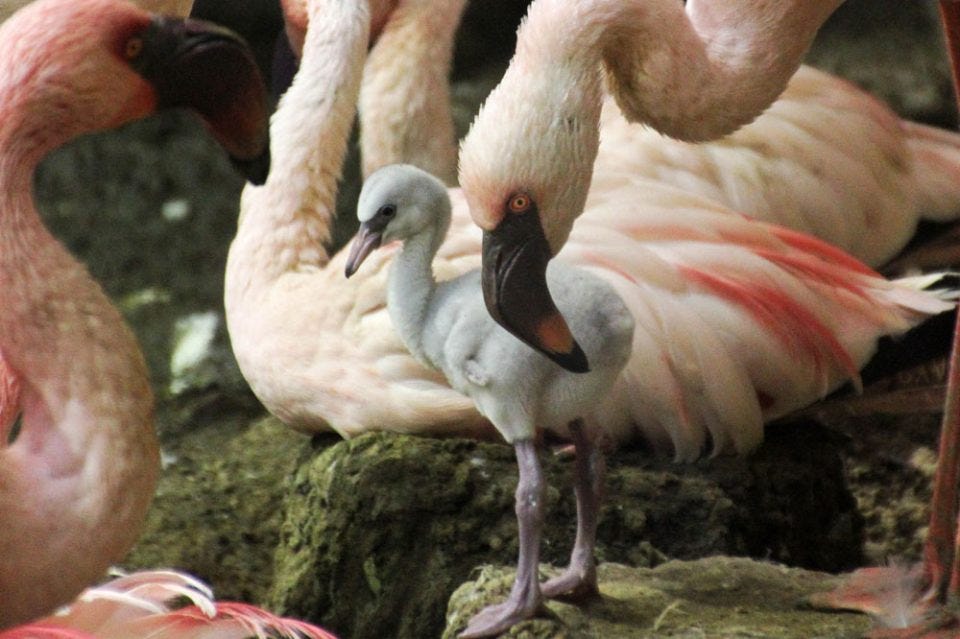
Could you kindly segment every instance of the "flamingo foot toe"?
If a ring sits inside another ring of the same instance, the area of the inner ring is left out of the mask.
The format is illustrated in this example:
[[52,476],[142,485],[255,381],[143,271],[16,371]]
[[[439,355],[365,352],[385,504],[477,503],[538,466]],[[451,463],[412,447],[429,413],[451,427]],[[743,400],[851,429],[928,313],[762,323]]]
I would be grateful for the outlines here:
[[466,629],[458,635],[458,639],[477,639],[487,637],[493,637],[501,634],[519,622],[529,619],[535,616],[541,607],[539,601],[532,605],[528,602],[516,600],[512,597],[505,602],[487,607],[482,610],[470,620]]
[[541,587],[541,591],[544,597],[572,602],[581,602],[600,596],[597,581],[596,569],[584,572],[570,567],[562,574],[545,582]]

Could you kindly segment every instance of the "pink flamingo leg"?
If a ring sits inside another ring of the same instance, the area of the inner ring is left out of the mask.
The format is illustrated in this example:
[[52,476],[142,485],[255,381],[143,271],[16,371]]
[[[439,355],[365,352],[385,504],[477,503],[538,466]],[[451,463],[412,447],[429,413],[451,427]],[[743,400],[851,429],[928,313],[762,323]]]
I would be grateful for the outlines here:
[[597,572],[594,554],[597,527],[599,518],[599,506],[602,500],[605,469],[605,459],[590,435],[585,430],[582,420],[576,420],[569,426],[575,449],[575,489],[577,508],[577,532],[569,566],[563,574],[544,583],[541,588],[543,595],[549,598],[561,598],[577,601],[598,595]]
[[955,329],[949,367],[944,413],[940,436],[937,467],[934,477],[929,528],[923,551],[923,581],[930,586],[925,599],[941,604],[946,602],[948,591],[956,593],[958,579],[955,548],[957,531],[958,489],[957,482],[960,469],[960,387],[960,350],[957,345],[960,334],[960,313]]
[[538,571],[545,493],[544,478],[533,440],[522,440],[514,443],[519,469],[519,479],[516,492],[516,509],[519,531],[519,552],[516,577],[508,599],[502,603],[485,608],[471,619],[466,629],[459,635],[460,639],[473,639],[499,635],[517,623],[535,615],[543,601],[538,579]]
[[[957,529],[958,499],[958,475],[960,471],[960,355],[958,351],[958,339],[960,335],[960,314],[958,314],[950,363],[943,422],[941,433],[938,465],[934,481],[931,518],[928,538],[924,548],[924,575],[930,582],[938,601],[945,602],[948,592],[952,595],[960,594],[960,567],[956,563],[957,556],[956,547],[960,545],[960,533]],[[944,30],[958,104],[960,104],[960,3],[955,0],[939,0],[939,10]],[[949,588],[946,579],[947,566],[951,566]]]

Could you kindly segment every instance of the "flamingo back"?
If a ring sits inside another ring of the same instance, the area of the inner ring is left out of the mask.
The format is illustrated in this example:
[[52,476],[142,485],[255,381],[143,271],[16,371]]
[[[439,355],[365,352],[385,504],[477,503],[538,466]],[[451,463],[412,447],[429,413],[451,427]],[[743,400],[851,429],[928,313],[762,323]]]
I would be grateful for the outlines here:
[[692,144],[667,138],[651,129],[625,121],[611,98],[605,102],[601,123],[601,144],[587,206],[607,191],[628,188],[638,179],[648,178],[684,189],[754,217],[808,233],[838,246],[874,267],[892,258],[911,238],[920,219],[946,221],[960,216],[960,134],[902,120],[879,100],[846,81],[808,67],[801,67],[780,99],[752,123],[716,142]]

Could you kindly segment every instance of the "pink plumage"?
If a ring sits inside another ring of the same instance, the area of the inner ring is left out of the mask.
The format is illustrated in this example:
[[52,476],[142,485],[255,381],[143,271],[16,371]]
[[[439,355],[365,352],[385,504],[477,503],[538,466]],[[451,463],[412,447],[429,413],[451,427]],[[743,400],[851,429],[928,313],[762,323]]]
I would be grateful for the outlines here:
[[[0,632],[0,639],[209,639],[336,639],[333,635],[311,624],[278,616],[250,604],[215,601],[209,587],[187,574],[171,571],[144,571],[119,577],[102,585],[87,589],[70,605],[56,614],[36,622]],[[187,605],[175,605],[182,600],[190,601]]]

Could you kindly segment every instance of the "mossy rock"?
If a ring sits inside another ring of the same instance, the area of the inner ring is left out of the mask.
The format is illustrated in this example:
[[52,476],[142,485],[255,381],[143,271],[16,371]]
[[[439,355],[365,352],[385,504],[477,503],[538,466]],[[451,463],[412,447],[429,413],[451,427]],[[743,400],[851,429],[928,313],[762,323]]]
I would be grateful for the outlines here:
[[[851,639],[863,636],[871,623],[865,616],[815,611],[799,605],[803,597],[832,588],[838,581],[835,576],[744,558],[714,557],[692,561],[671,561],[651,569],[604,563],[599,568],[600,597],[578,606],[550,600],[541,616],[515,626],[502,636],[518,639],[653,639],[657,638],[692,639]],[[454,639],[473,615],[486,606],[504,600],[515,576],[513,568],[484,567],[476,579],[463,585],[451,597],[443,639]],[[546,573],[552,575],[559,571],[550,568]]]
[[[481,563],[512,564],[517,554],[513,495],[516,483],[516,463],[508,446],[458,439],[441,440],[382,433],[374,433],[322,448],[296,472],[290,485],[268,606],[280,612],[317,621],[344,637],[436,637],[442,633],[444,609],[450,595]],[[846,568],[859,562],[861,530],[850,494],[845,490],[836,444],[807,427],[783,428],[770,433],[767,444],[749,461],[723,457],[688,466],[675,465],[637,451],[614,454],[609,462],[608,495],[602,511],[597,553],[601,560],[649,566],[670,557],[690,558],[716,554],[748,554],[831,569]],[[574,536],[575,515],[569,458],[545,453],[543,460],[548,482],[543,562],[564,565]]]
[[273,573],[273,554],[278,542],[286,482],[297,465],[297,458],[309,450],[309,439],[291,430],[272,417],[248,423],[244,407],[223,402],[217,395],[195,396],[191,405],[180,409],[191,414],[189,421],[210,424],[204,427],[183,427],[163,438],[164,471],[140,541],[123,563],[128,569],[170,567],[185,570],[209,582],[219,599],[261,603],[270,587]]

